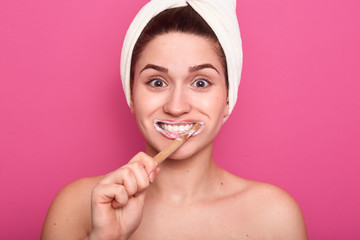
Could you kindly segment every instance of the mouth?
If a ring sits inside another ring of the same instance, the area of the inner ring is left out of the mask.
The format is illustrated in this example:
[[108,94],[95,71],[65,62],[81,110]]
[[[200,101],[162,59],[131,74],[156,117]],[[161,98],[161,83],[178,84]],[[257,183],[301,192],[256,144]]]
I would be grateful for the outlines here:
[[189,120],[181,121],[168,121],[158,120],[154,119],[154,125],[157,131],[164,135],[166,137],[170,139],[175,139],[185,134],[190,130],[191,130],[196,123],[198,123],[202,126],[191,136],[195,136],[199,134],[204,128],[204,122],[196,121],[187,121]]

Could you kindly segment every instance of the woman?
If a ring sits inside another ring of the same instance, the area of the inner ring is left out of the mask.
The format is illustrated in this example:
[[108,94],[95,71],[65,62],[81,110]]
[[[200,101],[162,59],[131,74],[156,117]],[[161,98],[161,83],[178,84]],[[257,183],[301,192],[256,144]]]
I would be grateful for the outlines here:
[[[43,228],[42,239],[303,239],[307,239],[303,217],[296,202],[286,193],[278,188],[267,184],[246,180],[235,176],[218,167],[214,162],[212,155],[214,138],[231,112],[236,100],[236,93],[240,78],[241,60],[240,35],[235,31],[226,31],[234,27],[235,8],[234,3],[221,0],[197,1],[176,1],[153,0],[140,12],[127,33],[122,54],[122,79],[128,102],[146,142],[146,153],[138,153],[124,166],[104,176],[81,179],[70,184],[60,191],[51,205]],[[181,147],[159,166],[152,158],[175,138],[190,129],[195,122],[201,122],[203,127]],[[223,14],[225,18],[211,24],[205,20],[212,12]],[[149,12],[157,14],[149,21]],[[229,48],[232,38],[236,44]],[[229,16],[227,9],[234,9]],[[145,21],[146,27],[140,27]]]

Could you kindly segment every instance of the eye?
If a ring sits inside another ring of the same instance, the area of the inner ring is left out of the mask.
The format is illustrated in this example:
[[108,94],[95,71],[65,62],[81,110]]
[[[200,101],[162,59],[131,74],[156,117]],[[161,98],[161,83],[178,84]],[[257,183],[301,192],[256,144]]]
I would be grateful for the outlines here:
[[154,79],[150,80],[146,83],[155,88],[157,88],[166,87],[167,85],[163,80],[159,79]]
[[191,85],[197,88],[205,88],[209,86],[210,84],[210,82],[204,79],[201,79],[197,80]]

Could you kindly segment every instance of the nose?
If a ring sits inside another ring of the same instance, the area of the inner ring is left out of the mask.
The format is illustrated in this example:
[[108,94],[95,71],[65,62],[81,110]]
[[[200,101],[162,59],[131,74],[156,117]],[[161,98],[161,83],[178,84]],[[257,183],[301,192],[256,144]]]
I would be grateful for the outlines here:
[[186,92],[187,91],[181,87],[183,86],[177,86],[172,90],[174,91],[170,91],[165,104],[163,107],[164,112],[173,116],[177,117],[190,112],[192,107],[192,105],[189,96],[187,96]]

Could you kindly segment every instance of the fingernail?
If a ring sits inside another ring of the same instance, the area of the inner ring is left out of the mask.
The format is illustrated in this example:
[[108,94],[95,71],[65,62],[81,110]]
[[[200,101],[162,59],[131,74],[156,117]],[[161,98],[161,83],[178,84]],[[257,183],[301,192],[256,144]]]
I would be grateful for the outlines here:
[[149,179],[151,183],[154,182],[155,178],[155,173],[153,172],[152,171],[149,175]]

